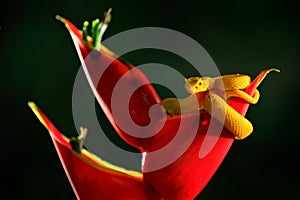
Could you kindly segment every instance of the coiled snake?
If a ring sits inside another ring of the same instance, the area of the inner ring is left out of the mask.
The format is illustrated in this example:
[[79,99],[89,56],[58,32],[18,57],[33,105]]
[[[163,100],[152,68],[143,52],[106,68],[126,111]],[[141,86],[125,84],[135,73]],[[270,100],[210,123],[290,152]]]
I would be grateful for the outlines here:
[[[209,77],[192,77],[185,80],[185,87],[187,92],[191,94],[191,95],[183,99],[169,98],[163,100],[162,105],[165,109],[167,113],[174,115],[187,113],[200,110],[207,112],[223,124],[230,132],[234,134],[236,139],[243,139],[252,133],[253,127],[250,121],[236,111],[226,103],[231,98],[236,97],[242,99],[247,102],[252,104],[256,104],[260,96],[259,91],[256,89],[253,97],[243,91],[249,86],[251,79],[248,75],[238,74],[233,74],[231,75],[226,75],[213,78]],[[268,71],[280,71],[276,69],[271,69]]]

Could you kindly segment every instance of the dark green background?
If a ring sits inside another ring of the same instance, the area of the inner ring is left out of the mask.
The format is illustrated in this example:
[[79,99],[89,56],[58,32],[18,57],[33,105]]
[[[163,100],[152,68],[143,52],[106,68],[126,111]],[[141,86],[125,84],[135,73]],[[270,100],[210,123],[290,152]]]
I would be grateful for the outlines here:
[[[75,199],[75,197],[47,132],[33,115],[27,106],[27,101],[34,100],[53,121],[62,132],[69,136],[75,134],[72,116],[71,99],[73,82],[80,64],[69,35],[63,25],[54,19],[57,13],[72,20],[79,27],[83,21],[101,17],[105,8],[113,7],[113,20],[105,36],[108,37],[128,29],[147,26],[165,27],[179,31],[197,40],[209,53],[223,74],[240,72],[255,76],[264,68],[277,67],[283,71],[279,74],[272,73],[260,86],[261,98],[258,104],[251,107],[247,116],[253,122],[255,129],[250,137],[242,141],[236,141],[222,164],[210,182],[197,199],[295,199],[300,198],[299,185],[299,129],[299,105],[299,61],[300,32],[299,7],[283,0],[223,1],[184,1],[167,3],[163,1],[103,1],[89,0],[85,1],[69,0],[40,1],[36,0],[22,1],[1,1],[0,41],[1,53],[1,123],[2,127],[1,142],[2,151],[1,166],[2,196],[8,194],[10,199]],[[128,54],[126,58],[134,64],[138,64],[162,60],[153,53],[140,51]],[[165,62],[176,65],[175,58],[165,56]]]

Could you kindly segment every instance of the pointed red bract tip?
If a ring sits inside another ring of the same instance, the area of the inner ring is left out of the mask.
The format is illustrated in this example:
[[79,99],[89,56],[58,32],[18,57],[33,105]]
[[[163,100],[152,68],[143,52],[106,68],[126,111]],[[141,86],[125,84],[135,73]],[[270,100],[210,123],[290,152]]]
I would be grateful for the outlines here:
[[63,135],[58,130],[46,116],[33,102],[28,102],[30,107],[40,121],[48,130],[55,146],[60,159],[69,180],[75,193],[77,198],[85,200],[94,199],[134,200],[160,200],[159,195],[152,189],[142,181],[142,174],[133,171],[129,171],[119,167],[110,164],[104,161],[84,149],[81,154],[71,149],[70,140]]
[[[212,123],[215,126],[224,126],[213,118],[210,119],[210,117],[207,113],[203,113],[200,117],[201,120],[198,128],[196,137],[194,138],[193,142],[180,158],[171,164],[158,170],[143,173],[145,182],[157,190],[165,199],[180,200],[192,200],[201,192],[210,180],[222,162],[229,150],[234,140],[234,135],[226,129],[223,130],[220,136],[216,139],[217,136],[211,135],[207,135],[207,131]],[[267,69],[260,73],[244,92],[253,95],[255,90],[270,71],[279,71],[275,69]],[[248,103],[237,98],[233,98],[227,103],[243,116],[245,115],[249,105]],[[180,122],[180,118],[172,118],[166,122],[166,128],[162,135],[166,138],[169,135],[175,135],[177,130],[176,128]],[[208,140],[217,140],[210,152],[203,157],[200,157],[200,150],[207,147],[204,146]],[[155,163],[161,162],[161,158],[150,157],[148,160],[146,156],[144,168],[147,168]],[[187,117],[191,123],[189,127],[186,127],[187,138],[190,133],[189,129],[194,126],[193,121],[195,121],[192,116],[181,116],[183,117]],[[180,151],[181,145],[183,144],[178,144],[174,151]],[[163,156],[171,156],[172,150],[169,154]]]

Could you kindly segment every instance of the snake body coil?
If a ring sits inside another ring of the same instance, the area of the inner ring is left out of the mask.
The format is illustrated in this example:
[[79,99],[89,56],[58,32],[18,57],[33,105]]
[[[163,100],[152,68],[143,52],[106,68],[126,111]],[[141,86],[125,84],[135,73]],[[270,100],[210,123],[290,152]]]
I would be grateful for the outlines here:
[[[173,115],[187,113],[200,110],[207,112],[213,117],[223,124],[230,132],[234,134],[236,139],[243,139],[252,133],[253,127],[251,123],[244,117],[227,104],[228,100],[233,97],[242,99],[247,102],[253,104],[257,103],[260,96],[259,91],[256,89],[252,97],[243,91],[250,85],[251,79],[248,75],[236,74],[226,75],[213,78],[209,77],[192,77],[188,79],[185,79],[185,87],[187,92],[191,94],[191,95],[183,99],[171,98],[164,99],[161,104],[165,108],[166,112]],[[279,71],[276,69],[271,69],[268,71]]]

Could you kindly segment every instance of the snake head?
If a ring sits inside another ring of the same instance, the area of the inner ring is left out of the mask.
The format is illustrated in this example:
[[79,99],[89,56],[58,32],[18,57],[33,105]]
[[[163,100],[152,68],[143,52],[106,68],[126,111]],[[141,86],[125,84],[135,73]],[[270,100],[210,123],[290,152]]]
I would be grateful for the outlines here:
[[200,92],[204,92],[211,88],[213,84],[213,79],[208,77],[191,77],[187,79],[185,79],[185,87],[187,92],[191,94],[199,93]]

